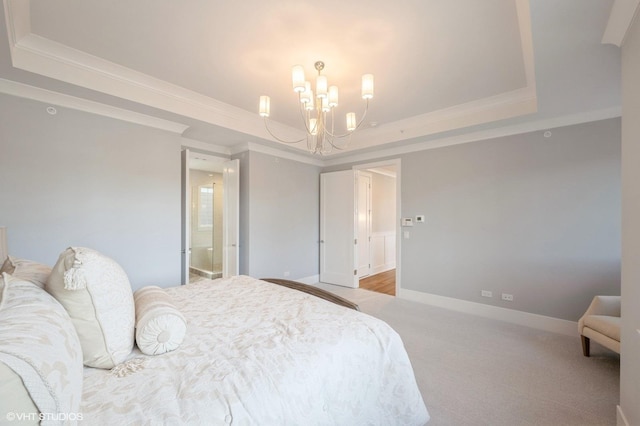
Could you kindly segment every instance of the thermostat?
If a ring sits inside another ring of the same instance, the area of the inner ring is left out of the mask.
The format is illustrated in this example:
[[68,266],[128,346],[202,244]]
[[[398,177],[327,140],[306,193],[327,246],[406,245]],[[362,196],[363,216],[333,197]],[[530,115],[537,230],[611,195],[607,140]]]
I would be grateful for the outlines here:
[[424,223],[425,221],[425,216],[423,215],[417,215],[415,218],[416,222],[419,223]]

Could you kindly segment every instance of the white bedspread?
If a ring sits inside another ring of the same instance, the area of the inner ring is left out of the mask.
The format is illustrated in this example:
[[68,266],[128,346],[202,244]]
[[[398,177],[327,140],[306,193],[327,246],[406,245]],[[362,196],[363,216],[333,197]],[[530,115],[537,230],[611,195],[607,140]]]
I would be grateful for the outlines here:
[[187,334],[180,348],[173,352],[157,356],[144,356],[136,349],[128,361],[111,370],[85,369],[83,402],[81,408],[84,424],[129,424],[286,425],[420,425],[426,423],[429,417],[416,383],[413,371],[400,337],[384,322],[362,313],[339,306],[307,294],[244,276],[234,278],[199,282],[184,286],[166,289],[187,320]]

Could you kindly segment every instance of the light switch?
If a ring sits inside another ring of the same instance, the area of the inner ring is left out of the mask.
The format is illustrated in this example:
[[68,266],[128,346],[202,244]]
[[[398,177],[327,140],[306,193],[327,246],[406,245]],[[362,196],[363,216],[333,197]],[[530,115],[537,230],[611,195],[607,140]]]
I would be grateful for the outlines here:
[[410,232],[408,231],[404,231],[404,239],[409,239],[410,237]]
[[405,227],[409,227],[413,226],[413,219],[411,218],[402,218],[402,226]]

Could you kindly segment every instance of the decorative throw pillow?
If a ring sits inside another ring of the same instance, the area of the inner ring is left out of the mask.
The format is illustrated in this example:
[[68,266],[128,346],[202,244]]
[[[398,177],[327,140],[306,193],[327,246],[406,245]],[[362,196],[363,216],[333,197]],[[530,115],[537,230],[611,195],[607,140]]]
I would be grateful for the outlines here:
[[69,316],[63,307],[47,292],[30,282],[12,277],[4,272],[0,277],[0,283],[3,288],[3,296],[0,305],[0,396],[0,418],[12,420],[8,416],[18,413],[27,415],[31,423],[38,425],[40,413],[50,415],[42,418],[41,425],[58,424],[56,420],[58,413],[66,413],[70,416],[78,414],[82,395],[83,368],[81,347],[77,334]]
[[136,320],[136,342],[140,350],[146,355],[159,355],[177,349],[183,341],[186,331],[186,323],[184,317],[172,302],[169,295],[161,288],[154,286],[149,286],[138,290],[134,293]]
[[84,362],[86,366],[106,369],[110,369],[125,360],[132,350],[134,339],[135,314],[132,290],[126,274],[116,262],[92,249],[70,247],[61,254],[49,278],[46,289],[51,294],[65,307],[75,327],[82,346]]
[[13,277],[32,282],[42,288],[44,288],[52,269],[47,265],[34,261],[26,259],[22,259],[11,256],[8,256],[0,269],[0,273],[7,273],[13,276]]

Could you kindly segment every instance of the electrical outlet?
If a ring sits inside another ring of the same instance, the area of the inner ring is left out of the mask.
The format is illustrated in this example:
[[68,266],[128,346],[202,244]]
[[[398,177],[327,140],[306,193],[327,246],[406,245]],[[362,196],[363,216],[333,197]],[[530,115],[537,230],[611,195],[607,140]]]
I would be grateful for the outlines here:
[[484,297],[490,298],[492,297],[492,293],[491,291],[483,290],[481,292],[481,296]]
[[514,299],[513,295],[512,294],[502,293],[501,298],[505,301],[513,301]]

